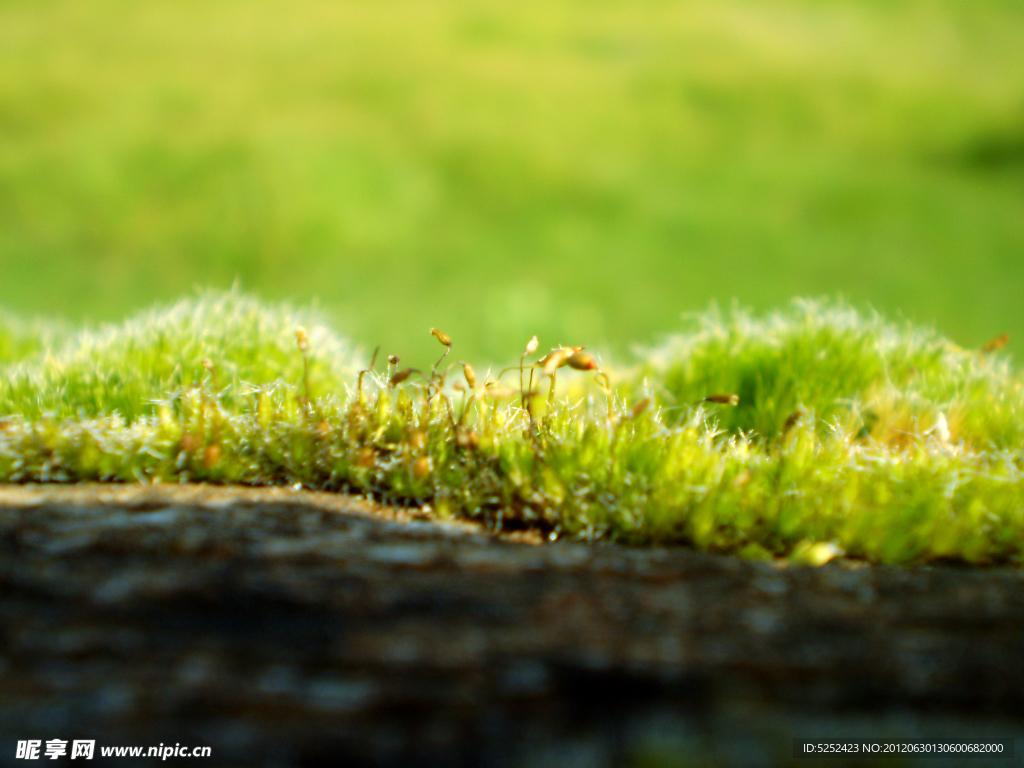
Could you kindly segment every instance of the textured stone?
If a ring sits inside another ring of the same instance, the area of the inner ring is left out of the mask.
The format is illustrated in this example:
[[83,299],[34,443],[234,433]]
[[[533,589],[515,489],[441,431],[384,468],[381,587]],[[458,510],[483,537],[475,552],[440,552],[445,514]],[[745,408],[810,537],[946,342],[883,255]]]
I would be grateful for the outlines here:
[[797,571],[680,549],[525,543],[529,537],[497,538],[467,523],[438,523],[348,497],[288,490],[171,486],[0,488],[0,750],[0,764],[14,756],[13,739],[88,738],[107,745],[208,744],[218,765],[683,765],[698,757],[725,765],[767,765],[787,761],[794,737],[1019,737],[1024,709],[1024,578],[1012,569],[858,567],[842,563]]

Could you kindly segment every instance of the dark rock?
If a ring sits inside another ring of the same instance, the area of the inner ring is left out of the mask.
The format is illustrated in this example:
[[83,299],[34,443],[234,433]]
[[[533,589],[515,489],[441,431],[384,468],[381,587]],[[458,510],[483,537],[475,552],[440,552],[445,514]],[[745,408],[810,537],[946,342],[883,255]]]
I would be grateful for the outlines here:
[[849,564],[790,570],[687,550],[517,543],[464,524],[431,522],[346,497],[275,489],[86,486],[5,488],[0,494],[0,761],[12,762],[17,739],[96,739],[98,745],[210,745],[216,765],[432,765],[543,766],[684,765],[698,759],[725,765],[767,765],[791,761],[793,737],[1010,738],[1020,735],[1024,709],[1024,578],[1012,569],[854,567]]

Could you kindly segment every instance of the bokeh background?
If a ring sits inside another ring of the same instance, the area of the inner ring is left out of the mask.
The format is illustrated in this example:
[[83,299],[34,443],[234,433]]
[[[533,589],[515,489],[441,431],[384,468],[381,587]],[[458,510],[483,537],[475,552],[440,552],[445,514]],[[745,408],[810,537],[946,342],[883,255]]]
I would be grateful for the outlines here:
[[607,0],[0,0],[0,304],[20,314],[99,322],[190,292],[196,286],[241,286],[269,299],[315,300],[360,345],[425,361],[437,348],[426,329],[438,325],[454,337],[460,358],[508,361],[538,332],[543,344],[591,344],[620,355],[679,326],[679,313],[733,300],[763,310],[797,295],[835,295],[936,326],[966,346],[1005,332],[1024,339],[1024,3],[1016,0],[759,0],[723,2]]

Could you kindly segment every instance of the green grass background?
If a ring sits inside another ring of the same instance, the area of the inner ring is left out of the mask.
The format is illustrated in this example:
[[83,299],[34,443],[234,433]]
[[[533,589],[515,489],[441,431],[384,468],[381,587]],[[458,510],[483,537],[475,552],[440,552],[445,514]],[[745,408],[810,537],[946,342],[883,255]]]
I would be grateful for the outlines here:
[[1004,331],[1024,336],[1024,2],[1017,0],[760,0],[725,2],[637,0],[202,0],[0,0],[0,304],[19,314],[104,321],[187,292],[196,284],[225,287],[234,281],[268,299],[319,300],[344,334],[420,365],[437,352],[426,328],[438,325],[454,337],[459,357],[508,360],[534,332],[543,345],[604,343],[617,352],[677,327],[679,312],[734,298],[759,310],[783,304],[790,296],[835,293],[936,326],[967,346]]

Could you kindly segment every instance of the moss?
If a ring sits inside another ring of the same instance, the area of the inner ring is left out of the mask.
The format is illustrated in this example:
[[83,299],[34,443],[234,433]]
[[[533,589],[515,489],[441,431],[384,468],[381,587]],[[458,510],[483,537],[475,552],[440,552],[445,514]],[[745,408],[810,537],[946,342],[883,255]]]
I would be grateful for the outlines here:
[[737,309],[727,320],[714,310],[692,317],[688,329],[647,352],[643,373],[667,408],[695,403],[710,393],[737,393],[739,407],[716,412],[723,429],[740,430],[770,440],[780,438],[797,420],[811,419],[821,434],[834,427],[895,446],[936,427],[942,418],[951,440],[979,448],[1019,447],[1024,439],[1024,385],[1005,357],[960,348],[928,328],[889,322],[877,314],[864,314],[840,303],[796,299],[788,310],[759,319]]
[[[475,519],[497,529],[535,529],[547,537],[637,544],[675,544],[814,565],[841,554],[889,564],[955,560],[980,564],[1020,561],[1024,553],[1024,489],[1020,377],[1003,356],[961,350],[927,329],[894,325],[839,305],[802,302],[770,318],[702,316],[688,332],[664,343],[608,390],[602,375],[574,374],[555,394],[522,398],[517,365],[496,385],[495,377],[468,376],[460,364],[421,373],[394,387],[391,363],[356,377],[356,360],[345,343],[303,314],[234,294],[209,295],[96,332],[82,332],[61,346],[4,368],[0,446],[0,478],[9,482],[100,481],[285,484],[369,494],[390,502],[425,506],[440,515]],[[308,353],[296,348],[294,328],[300,320],[308,329]],[[739,406],[702,401],[712,394],[740,394]],[[311,368],[308,389],[303,377],[305,355]]]

